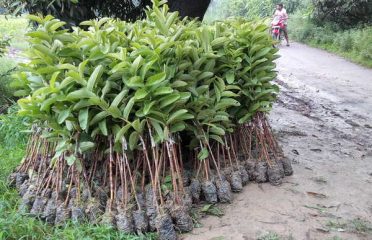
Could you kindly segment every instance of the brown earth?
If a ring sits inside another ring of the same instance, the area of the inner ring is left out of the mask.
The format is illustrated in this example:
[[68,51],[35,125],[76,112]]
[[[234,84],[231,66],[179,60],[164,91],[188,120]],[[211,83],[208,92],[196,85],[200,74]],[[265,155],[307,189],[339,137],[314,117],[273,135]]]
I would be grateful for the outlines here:
[[252,183],[245,187],[242,193],[234,195],[234,202],[229,205],[218,205],[226,214],[221,217],[209,216],[201,219],[202,227],[194,229],[192,233],[182,236],[183,240],[213,240],[288,239],[305,240],[316,239],[372,239],[372,147],[372,70],[358,66],[332,54],[295,43],[288,47],[281,47],[278,65],[279,76],[277,82],[281,88],[281,94],[270,115],[272,126],[286,155],[291,159],[295,172],[293,176],[285,178],[284,183],[278,187],[267,184],[258,184]]

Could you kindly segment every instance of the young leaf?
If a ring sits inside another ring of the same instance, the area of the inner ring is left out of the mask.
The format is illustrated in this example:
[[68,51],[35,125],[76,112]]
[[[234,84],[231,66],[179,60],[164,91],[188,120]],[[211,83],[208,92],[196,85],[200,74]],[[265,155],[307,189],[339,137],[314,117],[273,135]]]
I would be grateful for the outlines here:
[[86,108],[79,111],[78,121],[79,119],[79,124],[82,130],[86,130],[88,125],[88,119],[89,115],[88,117],[89,110],[90,109]]
[[165,80],[166,78],[166,73],[164,72],[163,72],[153,75],[147,79],[147,81],[146,85],[149,86],[153,86],[159,84]]
[[132,150],[134,150],[137,146],[139,138],[139,134],[138,133],[134,131],[135,132],[132,132],[129,138],[129,148]]
[[83,142],[80,142],[79,145],[80,152],[83,153],[88,152],[86,151],[90,150],[95,147],[95,143],[87,141]]
[[100,79],[103,72],[103,67],[104,66],[101,65],[97,66],[89,78],[89,79],[87,83],[87,90],[92,91],[95,86],[96,85],[98,80]]
[[207,148],[202,148],[202,149],[198,154],[198,159],[201,160],[205,160],[207,157],[208,159],[209,153]]
[[70,109],[66,109],[62,111],[58,114],[58,118],[57,121],[60,125],[61,124],[67,119],[71,112]]
[[108,134],[107,126],[106,121],[106,119],[102,120],[104,121],[99,122],[99,128],[104,136],[107,136]]
[[130,114],[135,102],[135,98],[133,96],[128,102],[125,107],[123,113],[123,118],[127,120],[129,116],[129,114]]
[[72,155],[70,155],[65,158],[66,160],[68,165],[71,166],[75,163],[76,160],[76,156]]

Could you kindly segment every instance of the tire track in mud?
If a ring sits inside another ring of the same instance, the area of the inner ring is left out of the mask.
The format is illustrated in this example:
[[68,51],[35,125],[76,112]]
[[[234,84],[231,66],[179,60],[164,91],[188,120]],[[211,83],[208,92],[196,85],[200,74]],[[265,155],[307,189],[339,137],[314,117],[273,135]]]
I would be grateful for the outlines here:
[[[316,97],[316,102],[314,96],[307,96],[309,91],[304,91],[300,92],[295,90],[281,80],[275,80],[282,90],[276,104],[287,109],[295,111],[308,118],[314,121],[314,124],[317,124],[323,128],[323,131],[326,131],[333,135],[334,138],[348,140],[359,146],[371,149],[372,147],[372,129],[368,123],[372,123],[372,120],[367,117],[360,114],[354,113],[347,109],[342,109],[335,103],[331,102],[328,100],[320,97]],[[299,132],[294,131],[292,134],[297,135],[303,135],[304,133],[299,131]],[[287,134],[291,134],[291,132],[287,132]]]

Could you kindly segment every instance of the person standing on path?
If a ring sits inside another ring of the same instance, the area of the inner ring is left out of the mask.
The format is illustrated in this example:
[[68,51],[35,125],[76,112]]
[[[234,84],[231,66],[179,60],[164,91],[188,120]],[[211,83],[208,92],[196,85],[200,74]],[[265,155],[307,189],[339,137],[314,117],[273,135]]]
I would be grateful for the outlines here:
[[287,12],[282,3],[280,3],[276,5],[276,9],[274,13],[274,17],[280,16],[279,17],[283,20],[284,26],[283,30],[287,44],[287,46],[290,46],[289,43],[288,33],[287,28],[287,24],[288,16]]

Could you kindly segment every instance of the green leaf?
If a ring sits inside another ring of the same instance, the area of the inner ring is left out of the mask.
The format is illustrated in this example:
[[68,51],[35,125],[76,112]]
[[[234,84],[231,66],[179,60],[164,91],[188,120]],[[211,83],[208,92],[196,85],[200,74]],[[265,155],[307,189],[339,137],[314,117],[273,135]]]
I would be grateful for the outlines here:
[[125,107],[123,113],[123,115],[124,119],[128,119],[129,115],[130,114],[135,102],[135,98],[133,96],[128,102]]
[[199,76],[198,74],[197,80],[200,80],[212,78],[214,75],[214,73],[210,72],[205,72],[201,73]]
[[132,127],[138,132],[142,132],[141,126],[141,122],[140,119],[136,119],[136,120],[132,122]]
[[126,133],[132,126],[132,125],[128,123],[129,124],[127,124],[118,131],[115,137],[115,142],[120,142],[122,138]]
[[210,136],[209,134],[209,138],[214,140],[218,142],[223,145],[225,144],[223,140],[220,136],[211,134]]
[[99,122],[99,128],[104,136],[107,136],[108,134],[107,126],[106,121],[106,119],[102,120],[104,121]]
[[208,152],[207,148],[202,148],[202,149],[198,154],[198,159],[201,160],[206,160],[204,159],[208,158],[209,154],[209,150]]
[[139,55],[133,62],[131,66],[131,69],[134,74],[136,74],[141,64],[143,59],[141,55]]
[[225,135],[225,130],[221,128],[216,126],[212,126],[209,130],[213,133],[221,136]]
[[170,87],[159,87],[161,88],[158,88],[152,93],[156,96],[161,95],[165,95],[173,93],[173,89]]
[[188,83],[180,80],[178,80],[172,83],[172,88],[177,88],[184,87],[188,85]]
[[79,124],[82,130],[86,130],[88,125],[88,118],[89,110],[90,109],[86,108],[79,111],[78,121],[79,119]]
[[136,101],[137,100],[140,100],[144,98],[148,95],[148,91],[146,89],[142,88],[142,89],[137,90],[134,97]]
[[79,144],[79,148],[81,152],[82,153],[86,152],[90,150],[95,147],[95,143],[88,141],[83,141],[85,142],[80,142]]
[[160,124],[156,121],[152,120],[150,120],[151,124],[154,128],[156,133],[159,137],[162,142],[165,138],[163,129]]
[[97,66],[89,78],[88,82],[87,83],[87,90],[92,91],[95,86],[96,85],[98,80],[100,79],[102,74],[103,74],[103,67],[104,66],[100,65],[98,66]]
[[67,162],[68,165],[71,166],[75,163],[76,159],[76,156],[72,155],[68,156],[65,158]]
[[113,107],[118,107],[118,106],[128,92],[129,90],[125,88],[126,89],[124,89],[117,95],[113,101],[110,106]]
[[90,91],[86,88],[83,88],[72,92],[68,94],[66,98],[69,100],[81,99],[86,98],[92,98],[97,96],[92,92]]
[[172,124],[170,128],[170,132],[173,133],[179,132],[183,131],[186,127],[186,125],[182,122],[177,122],[179,123]]
[[170,96],[163,97],[160,103],[160,108],[163,108],[175,102],[179,99],[180,99],[180,95],[176,93],[172,94],[168,95]]
[[146,115],[148,114],[151,109],[155,104],[157,102],[153,101],[151,102],[146,102],[144,103],[143,114]]
[[70,109],[66,109],[62,111],[58,114],[58,118],[57,121],[60,125],[61,124],[67,119],[71,112]]
[[235,80],[235,75],[233,71],[230,71],[226,73],[226,80],[229,84],[233,84]]
[[147,79],[147,81],[146,85],[149,86],[153,86],[159,84],[165,80],[166,78],[166,73],[164,72],[163,72],[153,75]]
[[138,133],[134,131],[135,132],[132,132],[129,138],[129,146],[130,150],[135,150],[138,144],[139,136],[139,134]]
[[90,121],[89,125],[91,126],[101,121],[105,118],[109,116],[110,114],[108,112],[104,111],[101,112],[95,115],[91,121]]

